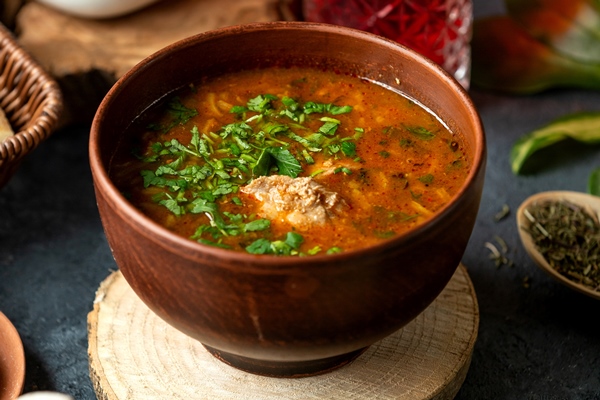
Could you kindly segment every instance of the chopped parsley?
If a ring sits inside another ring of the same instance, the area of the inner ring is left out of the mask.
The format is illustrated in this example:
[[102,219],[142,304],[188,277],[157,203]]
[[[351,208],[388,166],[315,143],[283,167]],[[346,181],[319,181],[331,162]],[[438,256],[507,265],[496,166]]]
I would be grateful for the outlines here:
[[[358,160],[355,142],[361,138],[364,131],[361,127],[354,128],[352,136],[342,137],[338,134],[341,122],[337,116],[352,112],[352,106],[307,102],[303,103],[289,97],[279,98],[271,94],[259,94],[243,104],[235,105],[229,110],[237,119],[213,132],[203,133],[195,126],[191,127],[187,144],[174,138],[150,144],[141,158],[149,167],[141,171],[144,187],[160,188],[153,201],[167,209],[176,216],[187,214],[205,214],[210,222],[198,226],[191,238],[203,244],[227,248],[223,238],[270,230],[271,221],[251,216],[220,211],[219,203],[229,201],[236,206],[242,206],[242,201],[235,195],[241,187],[257,177],[275,174],[297,177],[303,172],[303,165],[314,164],[314,153],[322,153],[335,159],[345,157]],[[271,241],[262,236],[245,247],[246,251],[253,254],[304,255],[299,249],[304,240],[300,234],[291,231],[285,238]],[[183,105],[177,96],[166,104],[170,119],[163,126],[151,125],[151,129],[166,133],[176,126],[188,123],[199,112]],[[310,130],[305,124],[310,121],[319,123],[317,130]],[[341,166],[333,172],[351,174],[352,170]],[[308,255],[320,253],[323,249],[316,247],[307,251]],[[339,252],[339,247],[327,250],[328,254]]]

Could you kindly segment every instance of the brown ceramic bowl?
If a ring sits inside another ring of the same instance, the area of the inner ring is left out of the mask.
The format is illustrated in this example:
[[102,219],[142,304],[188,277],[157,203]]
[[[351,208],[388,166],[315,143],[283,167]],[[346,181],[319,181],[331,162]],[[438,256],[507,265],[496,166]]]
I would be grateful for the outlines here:
[[23,346],[19,334],[8,318],[0,311],[0,400],[15,400],[21,393],[23,388],[25,376],[25,356]]
[[[485,162],[485,141],[482,125],[474,106],[463,88],[440,68],[419,55],[393,42],[367,33],[334,26],[300,22],[275,22],[225,28],[191,37],[169,46],[144,60],[118,81],[102,102],[93,121],[90,142],[90,159],[99,210],[107,237],[117,264],[134,291],[156,314],[179,330],[201,342],[212,354],[238,368],[261,374],[280,376],[299,376],[324,372],[348,362],[370,345],[396,331],[421,313],[439,294],[451,278],[463,255],[477,215],[483,185]],[[231,69],[257,67],[273,64],[306,64],[333,69],[374,80],[406,92],[434,111],[454,130],[464,136],[473,165],[467,180],[459,192],[437,216],[415,230],[366,249],[334,255],[299,258],[251,255],[206,246],[173,234],[139,212],[118,192],[107,173],[121,134],[136,116],[165,94],[199,79]]]

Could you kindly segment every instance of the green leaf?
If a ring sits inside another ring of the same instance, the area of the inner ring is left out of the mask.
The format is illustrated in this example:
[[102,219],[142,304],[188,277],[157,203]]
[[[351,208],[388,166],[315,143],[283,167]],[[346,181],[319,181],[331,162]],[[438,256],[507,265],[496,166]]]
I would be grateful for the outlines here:
[[303,107],[305,114],[320,113],[328,113],[334,115],[338,115],[351,112],[353,107],[349,106],[339,106],[332,104],[328,104],[312,102],[306,102]]
[[587,144],[595,144],[600,143],[600,112],[584,112],[582,113],[570,114],[559,118],[552,121],[548,124],[523,136],[514,143],[510,153],[510,158],[511,168],[514,174],[519,174],[526,161],[532,154],[541,149],[565,140],[569,138]]
[[244,227],[244,231],[248,232],[259,231],[267,229],[270,227],[270,221],[267,219],[259,219],[246,223]]
[[316,143],[308,139],[298,135],[291,131],[288,131],[285,135],[301,144],[310,151],[317,152],[321,151],[320,143]]
[[184,207],[179,204],[178,200],[169,196],[169,198],[159,201],[159,204],[164,206],[170,211],[174,214],[178,216],[183,214],[185,213],[184,208]]
[[254,254],[269,254],[271,251],[271,242],[268,240],[264,238],[259,238],[261,239],[258,239],[244,249],[249,253]]
[[330,255],[333,254],[337,254],[343,252],[343,250],[341,248],[337,247],[333,247],[328,250],[327,250],[326,254]]
[[336,132],[339,126],[339,122],[327,121],[319,128],[318,132],[328,136],[333,136]]
[[207,212],[214,215],[218,212],[218,208],[216,203],[210,202],[202,198],[198,198],[191,202],[192,206],[189,212],[196,214]]
[[352,174],[352,170],[346,167],[338,167],[333,170],[334,174],[340,173],[342,172],[348,175]]
[[419,126],[404,126],[404,128],[412,134],[419,138],[423,140],[430,140],[434,138],[435,134],[427,129],[423,127]]
[[349,157],[354,157],[356,154],[356,145],[354,142],[344,141],[341,145],[341,149],[344,154]]
[[239,105],[235,105],[230,109],[230,113],[235,114],[243,114],[243,113],[248,111],[248,108],[244,106]]
[[263,94],[265,95],[260,95],[248,101],[247,106],[250,111],[256,111],[254,112],[264,113],[268,110],[272,109],[271,101],[277,100],[276,96],[268,94]]
[[293,232],[288,232],[286,236],[285,243],[295,250],[299,249],[304,240],[302,236],[300,234]]
[[196,109],[188,108],[183,105],[178,97],[174,97],[168,104],[168,111],[174,119],[174,124],[184,124],[190,120],[190,119],[198,114],[198,112]]
[[433,182],[434,178],[435,177],[431,174],[427,174],[418,178],[419,181],[425,184],[429,184]]
[[288,150],[282,147],[269,147],[268,150],[269,154],[274,158],[280,174],[289,176],[293,178],[296,178],[302,170],[301,164],[299,162]]
[[231,249],[231,246],[230,246],[226,244],[212,241],[205,239],[201,238],[197,240],[199,243],[211,246],[216,247],[227,249]]
[[264,176],[268,176],[271,166],[271,155],[267,148],[262,150],[262,151],[255,165],[252,169],[252,173],[253,177]]
[[596,196],[600,196],[600,168],[596,168],[598,169],[593,170],[589,177],[588,182],[588,193]]
[[256,164],[252,170],[254,176],[264,176],[268,175],[273,165],[277,166],[279,174],[289,176],[293,178],[297,177],[302,170],[300,162],[286,149],[282,147],[266,147],[262,152]]

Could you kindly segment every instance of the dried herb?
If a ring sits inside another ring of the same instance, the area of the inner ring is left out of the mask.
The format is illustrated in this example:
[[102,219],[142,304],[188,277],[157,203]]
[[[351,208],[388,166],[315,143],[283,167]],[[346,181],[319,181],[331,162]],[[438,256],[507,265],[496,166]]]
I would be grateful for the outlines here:
[[565,201],[547,201],[549,202],[535,203],[526,209],[525,214],[531,223],[528,230],[538,250],[555,270],[572,281],[584,285],[593,290],[600,291],[600,224],[597,217],[587,212],[584,208]]
[[497,223],[498,222],[504,219],[510,215],[510,207],[506,204],[505,203],[502,207],[502,209],[496,214],[495,214],[494,219]]
[[499,248],[494,244],[490,242],[485,242],[484,245],[490,252],[489,258],[493,260],[497,268],[499,268],[504,265],[510,266],[514,266],[513,261],[506,257],[506,253],[508,253],[508,247],[506,243],[502,238],[498,236],[494,236],[495,240],[499,246]]

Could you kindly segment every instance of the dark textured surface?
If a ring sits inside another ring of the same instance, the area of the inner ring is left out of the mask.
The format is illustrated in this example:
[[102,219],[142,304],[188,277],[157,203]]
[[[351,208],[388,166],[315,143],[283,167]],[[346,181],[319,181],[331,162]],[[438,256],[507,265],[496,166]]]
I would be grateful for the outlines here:
[[[481,315],[480,330],[468,376],[456,399],[600,399],[600,334],[597,327],[600,314],[600,303],[559,285],[540,271],[528,258],[518,239],[514,214],[497,223],[493,218],[507,203],[513,212],[528,195],[545,190],[585,190],[587,178],[592,169],[600,167],[600,147],[565,143],[541,153],[529,164],[528,175],[513,176],[507,159],[510,147],[519,136],[560,115],[580,110],[600,110],[600,93],[563,90],[525,97],[515,97],[472,91],[472,96],[481,114],[487,132],[489,155],[484,195],[476,227],[464,259],[477,293]],[[79,126],[59,131],[27,158],[11,182],[0,191],[0,309],[12,320],[23,340],[27,361],[26,391],[46,389],[62,391],[82,400],[95,398],[88,372],[86,319],[99,283],[116,267],[105,239],[95,205],[87,154],[88,126]],[[509,248],[508,256],[516,265],[496,268],[483,243],[494,242],[496,235],[505,240]],[[501,10],[497,1],[479,0],[480,13]]]

